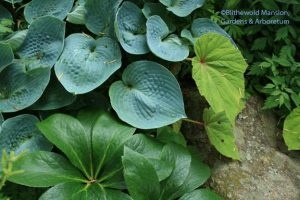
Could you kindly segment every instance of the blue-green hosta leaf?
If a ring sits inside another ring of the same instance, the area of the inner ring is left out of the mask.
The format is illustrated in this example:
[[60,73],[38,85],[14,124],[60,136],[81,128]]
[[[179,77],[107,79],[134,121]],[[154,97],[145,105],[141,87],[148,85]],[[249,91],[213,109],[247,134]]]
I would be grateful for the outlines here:
[[161,160],[163,160],[173,165],[175,167],[174,168],[170,176],[165,180],[161,183],[162,198],[160,199],[167,199],[165,200],[174,199],[173,195],[177,192],[178,188],[183,185],[185,181],[189,174],[192,158],[188,150],[182,146],[181,145],[169,143],[170,144],[165,145],[161,153]]
[[127,187],[131,196],[137,200],[146,200],[151,199],[155,200],[159,199],[160,195],[160,186],[158,177],[154,168],[147,158],[140,154],[130,149],[125,147],[124,154],[122,158],[124,169],[124,175]]
[[0,6],[0,21],[3,19],[11,19],[12,20],[13,19],[11,14],[6,8],[1,5]]
[[52,110],[61,108],[67,106],[71,104],[75,101],[76,97],[76,96],[72,94],[67,92],[57,79],[53,76],[51,81],[50,82],[41,98],[29,108],[33,110]]
[[4,69],[0,74],[0,112],[15,112],[21,110],[30,106],[38,100],[42,95],[48,84],[50,80],[50,68],[39,68],[28,71],[26,71],[24,65],[18,64],[12,64]]
[[116,14],[119,7],[122,2],[122,0],[109,0],[111,1],[103,0],[86,0],[85,8],[86,10],[86,27],[93,33],[97,35],[101,35],[113,37],[114,35],[114,23]]
[[9,45],[0,43],[0,72],[6,67],[12,63],[14,58],[14,55],[12,50],[10,46]]
[[194,20],[191,26],[191,29],[189,30],[186,29],[182,30],[181,35],[181,37],[183,37],[189,40],[193,44],[195,43],[197,38],[205,34],[210,33],[218,33],[223,35],[229,38],[234,45],[235,45],[235,43],[232,39],[230,35],[220,27],[220,26],[210,19],[206,18],[199,18]]
[[219,152],[225,156],[235,159],[239,159],[239,156],[237,147],[235,143],[235,139],[233,126],[226,116],[224,112],[224,111],[219,113],[215,113],[212,108],[208,109],[205,109],[204,112],[203,117],[205,124],[205,129],[208,135],[210,141],[215,147]]
[[196,190],[192,192],[186,194],[179,199],[180,200],[222,200],[222,198],[213,192],[207,189],[198,189],[200,190]]
[[183,42],[177,35],[173,34],[171,34],[167,25],[162,19],[160,16],[155,15],[148,18],[146,25],[147,27],[147,42],[150,49],[152,53],[161,58],[165,60],[172,61],[174,62],[181,61],[188,57],[189,53],[189,49],[187,45],[183,43]]
[[185,17],[192,13],[195,9],[199,8],[204,4],[204,0],[159,0],[160,2],[166,6],[167,6],[167,9],[172,12],[176,15],[180,17]]
[[26,114],[24,114],[5,120],[2,125],[2,130],[0,127],[0,158],[2,154],[2,149],[4,149],[8,152],[13,151],[18,154],[25,150],[30,151],[35,151],[39,150],[50,151],[52,146],[40,132],[37,128],[36,125],[39,121],[35,116]]
[[68,12],[67,18],[66,20],[71,23],[76,24],[82,25],[85,24],[86,18],[86,17],[85,0],[78,0],[75,5],[73,9],[69,14]]
[[289,150],[300,150],[300,109],[299,107],[295,109],[294,109],[289,116],[285,119],[284,126],[283,137],[285,142],[288,147]]
[[33,152],[25,155],[20,158],[14,162],[13,166],[13,170],[16,171],[22,170],[24,172],[9,177],[9,181],[19,184],[34,187],[47,187],[70,181],[75,182],[84,182],[85,178],[77,169],[62,156],[56,153],[43,151],[36,151],[38,152]]
[[16,3],[21,3],[23,1],[21,0],[3,0],[5,1],[13,4]]
[[2,114],[0,112],[0,126],[2,126],[3,121],[4,123],[4,118]]
[[133,200],[130,196],[126,194],[121,192],[121,191],[104,188],[99,184],[98,183],[90,184],[86,184],[73,182],[69,182],[67,183],[59,184],[45,192],[39,199],[40,200],[95,200]]
[[116,41],[106,37],[100,38],[96,40],[83,34],[72,34],[66,39],[64,51],[55,66],[55,73],[59,80],[65,88],[69,93],[81,94],[89,92],[93,90],[99,86],[105,81],[117,70],[121,67],[121,54],[120,49]]
[[50,16],[45,16],[47,17],[42,17],[34,21],[30,26],[24,42],[20,48],[17,53],[19,55],[23,62],[27,64],[29,69],[33,69],[41,66],[52,67],[55,63],[60,55],[63,49],[64,42],[65,28],[65,23],[58,19]]
[[129,65],[124,71],[122,77],[122,81],[118,81],[112,84],[109,91],[112,106],[122,120],[135,127],[143,129],[148,129],[161,127],[175,122],[182,118],[186,118],[184,107],[183,99],[179,84],[174,76],[164,67],[157,63],[149,61],[138,61]]
[[14,51],[15,51],[19,48],[20,48],[24,41],[28,31],[27,29],[25,30],[23,30],[14,32],[6,37],[2,42],[9,45],[12,49]]
[[0,40],[1,40],[9,34],[13,32],[12,28],[13,24],[13,19],[11,14],[6,8],[1,5],[0,6]]
[[116,34],[119,41],[125,51],[132,54],[144,54],[150,52],[147,44],[146,35],[146,19],[143,14],[140,8],[133,3],[126,0],[122,5],[118,11],[115,23]]
[[28,23],[31,23],[38,18],[44,16],[52,16],[62,20],[65,18],[72,8],[74,1],[75,0],[42,0],[44,1],[36,0],[32,0],[25,6],[24,13],[25,18]]
[[148,2],[146,3],[145,3],[143,8],[142,11],[145,16],[147,19],[152,16],[154,15],[158,15],[159,16],[165,21],[168,26],[170,31],[173,32],[176,30],[176,26],[172,23],[172,19],[170,15],[169,14],[170,12],[165,9],[165,6],[160,3],[154,3]]
[[54,114],[45,120],[41,122],[37,125],[39,129],[45,136],[45,137],[64,153],[68,158],[72,164],[82,171],[85,176],[89,178],[93,175],[92,169],[92,164],[91,157],[92,153],[91,144],[91,138],[90,133],[86,132],[84,128],[78,120],[70,116],[62,114]]
[[243,107],[243,103],[242,99],[244,96],[244,73],[247,67],[247,64],[241,53],[230,41],[227,37],[216,33],[209,33],[198,38],[195,44],[195,50],[196,56],[192,62],[193,67],[192,72],[193,79],[194,79],[200,92],[206,99],[216,113],[224,111],[231,122],[234,123],[236,117]]

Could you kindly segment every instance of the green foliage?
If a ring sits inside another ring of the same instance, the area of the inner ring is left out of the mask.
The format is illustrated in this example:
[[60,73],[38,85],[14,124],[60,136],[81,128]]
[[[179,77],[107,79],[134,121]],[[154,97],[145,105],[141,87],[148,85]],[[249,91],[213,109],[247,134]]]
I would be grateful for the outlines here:
[[300,107],[294,109],[291,113],[286,119],[284,123],[284,128],[283,135],[285,142],[290,150],[300,150],[300,122],[299,124],[300,116]]

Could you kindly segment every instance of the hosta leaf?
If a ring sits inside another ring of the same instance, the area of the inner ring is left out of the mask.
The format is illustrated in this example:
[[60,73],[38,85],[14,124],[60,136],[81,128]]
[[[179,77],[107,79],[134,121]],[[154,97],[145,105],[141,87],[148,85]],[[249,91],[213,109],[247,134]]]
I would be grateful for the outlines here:
[[15,3],[19,3],[23,1],[21,0],[4,0],[4,1],[14,4]]
[[184,107],[183,99],[179,85],[175,77],[164,67],[154,62],[148,61],[138,61],[129,65],[123,72],[122,81],[118,81],[112,84],[109,91],[112,106],[122,120],[137,128],[146,129],[161,127],[175,122],[182,118],[186,118]]
[[62,20],[65,18],[72,8],[74,1],[75,0],[42,0],[44,1],[36,0],[32,0],[25,6],[24,13],[25,18],[28,23],[31,23],[38,18],[44,16],[52,16]]
[[195,46],[196,57],[192,61],[193,66],[192,73],[193,78],[195,81],[200,92],[210,104],[214,111],[218,113],[224,111],[232,123],[233,124],[237,115],[243,107],[242,99],[244,96],[244,73],[247,67],[247,64],[239,50],[232,44],[228,38],[222,35],[214,33],[208,33],[197,39]]
[[91,147],[91,141],[90,134],[86,132],[80,122],[76,119],[70,116],[62,114],[54,114],[45,120],[41,122],[37,125],[40,131],[44,134],[46,138],[62,151],[67,156],[71,163],[81,170],[84,174],[84,175],[88,177],[92,176],[92,165],[91,156],[92,152]]
[[155,15],[148,18],[146,25],[147,27],[147,42],[150,49],[152,53],[161,58],[165,60],[172,61],[174,62],[181,61],[188,57],[189,53],[189,49],[187,45],[183,43],[183,42],[177,35],[173,34],[171,34],[169,29],[167,25],[162,19],[160,16]]
[[57,77],[52,76],[52,80],[50,82],[41,98],[35,103],[30,107],[30,109],[35,110],[52,110],[61,108],[69,105],[75,101],[76,97],[76,96],[70,93],[68,93],[56,78]]
[[93,160],[95,172],[101,179],[103,181],[114,176],[114,175],[119,176],[120,172],[122,172],[122,168],[121,159],[125,142],[132,136],[135,131],[135,128],[131,127],[120,122],[113,117],[107,113],[102,113],[97,120],[93,128],[92,138],[93,156]]
[[192,192],[186,194],[179,199],[180,200],[222,200],[222,198],[216,194],[211,191],[207,189],[198,189],[200,190],[196,190]]
[[6,8],[1,5],[0,6],[0,40],[1,40],[9,34],[13,32],[12,27],[13,23],[13,19],[11,14]]
[[31,69],[43,66],[49,67],[53,66],[60,55],[63,49],[64,42],[65,28],[65,23],[58,19],[50,16],[45,16],[47,17],[42,17],[34,21],[30,26],[24,42],[20,48],[17,53],[20,57],[28,66]]
[[40,200],[53,200],[51,199],[60,200],[134,200],[126,194],[121,192],[117,190],[107,189],[97,183],[88,185],[86,184],[73,182],[69,182],[67,183],[59,184],[45,192],[39,199]]
[[128,148],[125,148],[124,155],[122,159],[124,167],[124,173],[126,184],[128,188],[130,195],[136,200],[146,200],[151,199],[155,200],[160,198],[160,186],[158,177],[154,168],[150,162],[142,155]]
[[210,19],[206,18],[197,18],[199,19],[195,19],[192,23],[191,28],[190,30],[184,29],[183,31],[182,29],[181,36],[191,41],[192,45],[193,44],[195,43],[197,38],[205,34],[210,33],[218,33],[230,39],[233,44],[235,45],[234,41],[232,39],[229,34],[220,27],[220,26]]
[[111,1],[103,0],[86,0],[85,6],[86,12],[86,27],[93,33],[97,35],[111,36],[112,38],[114,35],[114,22],[117,11],[119,7],[122,2],[122,0],[109,0]]
[[80,172],[65,159],[65,158],[58,154],[50,152],[39,151],[37,152],[29,153],[15,161],[13,166],[13,170],[18,171],[20,170],[24,172],[9,177],[9,181],[19,184],[34,187],[47,187],[55,185],[60,183],[72,181],[79,182],[83,182],[85,179]]
[[111,39],[106,37],[100,38],[96,40],[83,34],[72,34],[66,39],[65,43],[65,47],[63,52],[59,60],[55,66],[55,73],[59,80],[65,88],[69,93],[81,94],[89,92],[93,90],[99,86],[111,76],[115,71],[121,67],[121,55],[120,50],[118,45],[115,41]]
[[45,89],[49,82],[50,78],[50,68],[39,68],[27,71],[23,65],[19,64],[13,64],[3,70],[0,74],[0,112],[15,112],[23,109],[30,106],[38,100],[42,95]]
[[185,181],[189,174],[191,163],[191,156],[187,149],[180,145],[176,144],[168,144],[166,145],[165,145],[161,153],[161,160],[163,160],[173,165],[175,167],[174,168],[170,176],[165,180],[161,183],[162,187],[161,192],[162,190],[162,197],[164,197],[160,199],[165,199],[167,200],[175,198],[173,196],[178,189]]
[[228,157],[235,159],[239,159],[239,156],[237,147],[235,143],[235,139],[233,126],[226,116],[224,112],[216,113],[210,108],[211,109],[205,109],[204,112],[203,119],[204,117],[205,127],[206,131],[208,135],[210,141],[220,153]]
[[9,45],[13,50],[14,51],[21,47],[21,46],[24,41],[28,31],[27,29],[23,30],[14,32],[6,37],[4,41],[2,42]]
[[[0,126],[1,128],[3,121],[4,123],[4,118],[2,114],[0,112]],[[1,129],[0,128],[0,130],[1,130]]]
[[2,123],[2,128],[0,128],[0,158],[2,154],[2,149],[4,149],[8,152],[13,151],[18,154],[25,150],[30,151],[44,150],[47,151],[51,150],[52,146],[44,137],[37,128],[36,124],[39,120],[33,115],[24,114],[8,119]]
[[8,19],[12,20],[13,19],[11,14],[6,8],[1,5],[0,6],[0,21],[3,19]]
[[125,51],[132,54],[144,54],[150,52],[147,44],[146,35],[146,19],[143,14],[140,8],[133,3],[127,1],[122,4],[118,12],[115,23],[116,34],[119,41]]
[[10,46],[9,45],[0,43],[0,72],[6,67],[12,63],[14,58],[14,55],[12,50]]
[[66,20],[71,23],[75,24],[79,24],[80,25],[85,24],[86,18],[86,17],[85,0],[78,0],[75,5],[73,9],[69,14],[68,12],[67,18]]
[[300,111],[300,107],[294,109],[291,113],[285,120],[284,125],[283,137],[285,142],[288,147],[289,150],[300,150]]
[[192,13],[194,10],[200,7],[204,4],[204,0],[159,0],[160,2],[166,6],[167,6],[167,9],[172,12],[176,15],[181,17],[185,17]]

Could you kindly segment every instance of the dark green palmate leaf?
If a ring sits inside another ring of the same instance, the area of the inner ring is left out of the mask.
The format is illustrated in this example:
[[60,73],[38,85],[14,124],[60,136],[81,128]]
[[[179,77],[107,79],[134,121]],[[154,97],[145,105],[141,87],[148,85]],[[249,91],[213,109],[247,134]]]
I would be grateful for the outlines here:
[[109,91],[112,106],[122,120],[137,128],[146,129],[161,127],[175,122],[182,118],[186,118],[184,107],[183,99],[179,85],[175,77],[164,67],[154,62],[148,61],[138,61],[129,65],[124,71],[122,77],[122,81],[118,81],[112,84]]
[[222,198],[217,195],[209,190],[207,189],[198,189],[200,190],[196,190],[192,192],[186,194],[179,199],[180,200],[222,200]]
[[71,183],[66,183],[60,184],[50,189],[45,193],[41,196],[39,200],[133,200],[130,196],[117,190],[108,189],[104,189],[100,184],[91,184],[89,185],[81,183],[69,182]]
[[300,150],[300,109],[299,107],[295,109],[294,109],[290,115],[286,118],[284,124],[283,137],[285,142],[288,147],[289,150]]
[[39,120],[33,115],[23,114],[25,115],[20,115],[16,117],[10,118],[3,122],[3,117],[0,121],[0,127],[1,125],[0,132],[0,159],[2,154],[2,150],[5,149],[7,153],[13,151],[18,154],[25,150],[28,151],[33,151],[42,150],[47,151],[51,150],[52,146],[46,139],[38,129],[37,130],[36,124]]
[[186,142],[184,136],[180,132],[178,133],[174,131],[171,127],[167,126],[166,126],[157,130],[157,135],[156,139],[164,143],[171,143],[173,142],[177,144],[184,145],[182,146],[186,147]]
[[17,53],[23,61],[27,65],[29,69],[33,69],[39,67],[52,67],[60,55],[63,49],[65,30],[65,23],[58,19],[50,16],[45,16],[47,17],[42,17],[34,21],[30,26],[28,32],[24,41]]
[[12,50],[10,46],[9,45],[0,43],[0,72],[6,67],[12,63],[14,58],[14,55]]
[[215,113],[210,107],[210,109],[206,109],[205,108],[203,117],[205,124],[205,128],[207,132],[210,141],[220,153],[228,157],[235,159],[239,159],[239,156],[237,147],[235,143],[235,139],[233,126],[231,123],[228,119],[224,111],[219,113]]
[[85,6],[86,12],[86,27],[93,33],[97,35],[114,37],[114,22],[117,11],[119,7],[122,2],[122,0],[109,0],[111,1],[103,0],[86,0]]
[[105,81],[117,70],[121,67],[121,54],[120,49],[117,43],[113,40],[109,38],[105,37],[95,40],[92,38],[83,34],[72,34],[66,39],[64,51],[55,66],[55,73],[59,80],[65,88],[65,89],[71,93],[77,94],[81,94],[89,92],[93,90],[99,86]]
[[152,53],[161,58],[168,61],[172,61],[174,62],[181,61],[188,57],[189,53],[189,49],[187,45],[183,43],[183,41],[176,35],[171,33],[169,29],[167,24],[164,22],[160,16],[155,15],[148,18],[146,25],[147,27],[147,42],[150,49]]
[[39,152],[35,152],[27,154],[16,161],[13,166],[13,170],[18,171],[20,170],[24,172],[13,176],[9,176],[9,181],[20,184],[33,187],[47,187],[55,185],[64,182],[71,182],[69,181],[78,182],[84,182],[85,180],[81,173],[64,158],[60,155],[55,153],[49,152],[37,151]]
[[30,106],[34,103],[41,97],[49,82],[50,78],[50,68],[39,68],[28,71],[27,72],[25,66],[18,64],[12,64],[4,69],[0,74],[0,112],[15,112],[23,109]]
[[43,121],[38,124],[38,127],[45,136],[51,142],[62,151],[64,152],[73,165],[77,167],[83,172],[86,177],[93,177],[92,166],[92,161],[90,156],[92,151],[91,148],[91,141],[90,134],[86,132],[80,122],[74,118],[67,115],[59,114],[55,114]]
[[56,78],[55,76],[52,76],[50,83],[47,87],[44,93],[40,99],[30,107],[30,109],[35,110],[52,110],[61,108],[67,106],[71,104],[75,101],[76,97],[76,96],[70,93],[68,93]]
[[220,26],[210,19],[206,18],[197,18],[199,19],[195,19],[192,24],[190,30],[184,29],[181,33],[181,37],[183,37],[187,39],[193,44],[195,43],[197,38],[205,34],[210,33],[218,33],[225,36],[226,37],[228,37],[235,46],[235,42],[232,39],[230,35],[220,27]]
[[167,6],[167,9],[172,12],[176,15],[181,17],[185,17],[192,13],[194,10],[200,7],[204,4],[204,0],[159,0],[160,2],[166,6]]
[[[39,187],[56,186],[48,190],[40,199],[79,200],[85,199],[88,200],[102,199],[113,200],[133,200],[126,194],[121,192],[120,189],[125,189],[123,177],[122,173],[123,169],[121,158],[123,154],[124,144],[132,135],[136,129],[121,123],[109,114],[101,111],[87,109],[81,112],[78,116],[79,120],[67,115],[59,114],[55,114],[37,125],[49,141],[56,145],[67,157],[69,161],[66,160],[54,153],[38,152],[31,154],[27,154],[21,159],[17,161],[16,170],[24,170],[25,173],[13,175],[10,179],[13,182],[25,185]],[[76,170],[80,169],[81,173]]]
[[36,0],[32,0],[25,6],[24,13],[25,18],[28,23],[31,23],[38,18],[44,16],[52,16],[62,20],[65,18],[72,8],[74,1],[75,0],[42,0],[44,1]]
[[140,8],[133,3],[127,1],[122,4],[118,12],[115,23],[116,34],[119,41],[125,51],[132,54],[144,54],[150,52],[147,44],[146,35],[146,19],[143,14]]
[[242,99],[244,96],[244,73],[247,67],[247,64],[240,51],[232,44],[228,38],[222,35],[214,33],[209,33],[198,38],[195,44],[195,50],[196,56],[192,62],[193,66],[192,75],[200,92],[206,99],[216,113],[224,111],[233,125],[236,117],[243,107],[243,103]]
[[125,148],[123,159],[125,181],[131,196],[136,200],[158,200],[160,195],[160,189],[159,180],[155,170],[151,163],[142,155],[134,151],[129,148]]

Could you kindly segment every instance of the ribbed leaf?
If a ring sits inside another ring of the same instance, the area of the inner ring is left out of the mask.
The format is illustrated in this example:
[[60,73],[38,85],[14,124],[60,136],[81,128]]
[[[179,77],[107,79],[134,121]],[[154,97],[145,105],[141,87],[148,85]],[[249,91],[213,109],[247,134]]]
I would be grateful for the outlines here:
[[222,35],[214,33],[209,33],[198,38],[195,44],[195,50],[196,56],[192,62],[193,66],[192,73],[193,78],[195,81],[200,92],[206,99],[216,113],[224,111],[231,122],[234,123],[236,117],[243,107],[242,99],[244,96],[244,73],[247,67],[247,64],[240,51],[232,44],[228,38]]
[[0,43],[0,72],[6,67],[12,63],[14,58],[14,55],[12,50],[10,46],[9,45]]
[[32,0],[25,6],[24,13],[25,18],[28,23],[31,23],[38,18],[44,16],[52,16],[62,20],[67,16],[67,14],[72,8],[74,1],[75,0],[42,0],[44,1],[36,0]]
[[2,42],[9,45],[13,50],[14,51],[15,51],[19,48],[20,48],[25,39],[26,36],[28,31],[27,29],[23,30],[14,32],[6,37],[4,41]]
[[155,15],[148,18],[146,25],[147,27],[147,42],[150,49],[152,53],[161,58],[168,61],[172,61],[174,62],[181,61],[188,57],[189,53],[189,49],[187,45],[183,43],[183,41],[176,35],[171,33],[167,25],[162,19],[160,16]]
[[89,92],[93,90],[99,86],[111,76],[115,71],[121,67],[121,55],[119,47],[117,43],[113,40],[109,38],[105,37],[96,40],[83,34],[72,34],[66,39],[65,43],[65,47],[63,52],[59,60],[55,66],[55,73],[59,80],[65,88],[69,93],[81,94]]
[[115,23],[116,35],[124,50],[132,54],[144,54],[150,52],[147,44],[146,35],[146,19],[143,14],[140,8],[133,3],[127,1],[123,3],[118,12]]
[[160,2],[166,6],[167,6],[167,9],[174,13],[176,15],[181,17],[185,17],[192,13],[194,10],[200,7],[204,4],[204,0],[159,0]]
[[0,74],[0,112],[15,112],[23,109],[30,106],[38,100],[42,95],[48,84],[50,80],[50,68],[39,68],[27,71],[23,65],[19,64],[13,64],[3,70]]
[[33,69],[41,66],[52,67],[60,55],[63,49],[65,30],[65,23],[58,19],[50,16],[45,16],[47,17],[42,17],[34,21],[30,26],[28,32],[24,41],[17,53],[23,61],[27,64],[29,69]]
[[79,24],[80,25],[85,24],[86,18],[86,17],[85,0],[77,0],[75,5],[70,13],[68,13],[67,18],[66,20],[71,23],[75,24]]
[[122,120],[137,128],[146,129],[161,127],[175,122],[182,118],[186,118],[184,107],[183,99],[179,85],[175,77],[164,67],[154,62],[148,61],[138,61],[129,65],[123,72],[122,81],[118,81],[112,84],[109,91],[112,106]]
[[204,112],[203,117],[205,124],[205,128],[208,135],[210,141],[220,153],[228,157],[235,159],[239,159],[239,156],[237,147],[235,143],[235,139],[233,126],[226,116],[224,112],[216,113],[210,108],[211,109],[205,109]]
[[34,187],[47,187],[66,182],[84,182],[84,178],[81,173],[64,158],[60,155],[55,153],[39,151],[40,152],[35,152],[27,154],[16,161],[15,161],[13,166],[13,170],[16,171],[22,170],[24,172],[9,177],[9,181],[19,184]]

